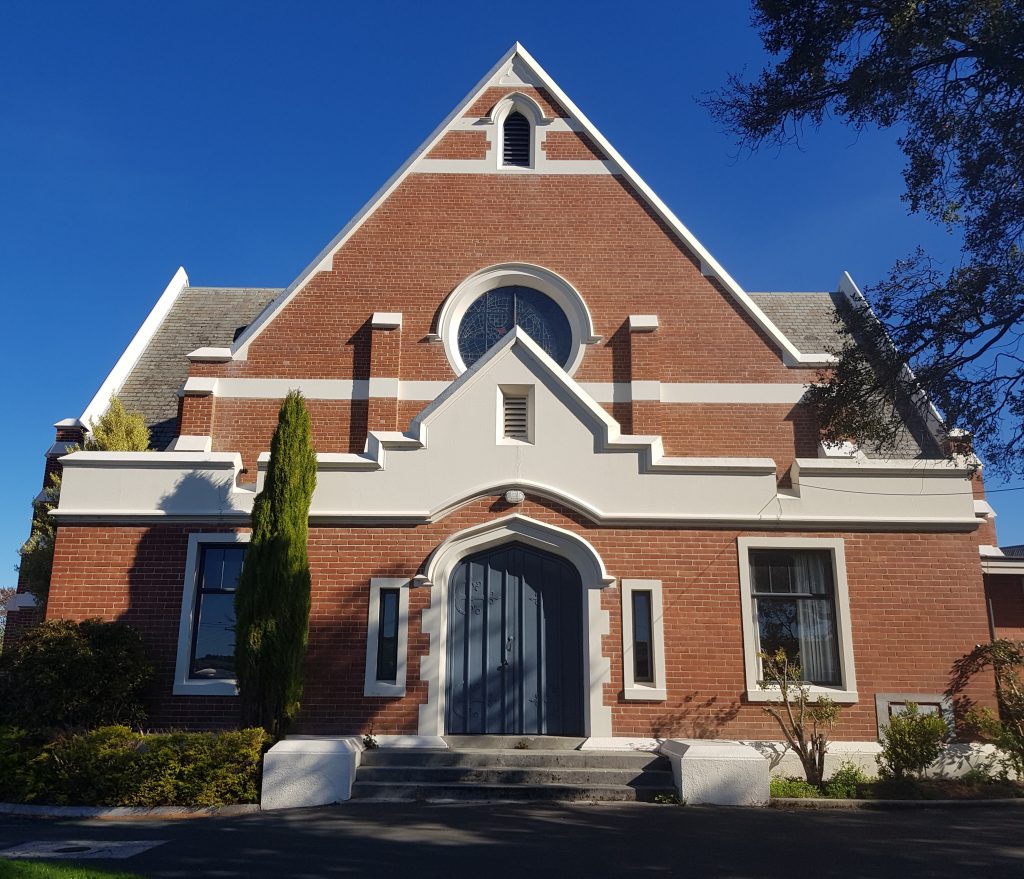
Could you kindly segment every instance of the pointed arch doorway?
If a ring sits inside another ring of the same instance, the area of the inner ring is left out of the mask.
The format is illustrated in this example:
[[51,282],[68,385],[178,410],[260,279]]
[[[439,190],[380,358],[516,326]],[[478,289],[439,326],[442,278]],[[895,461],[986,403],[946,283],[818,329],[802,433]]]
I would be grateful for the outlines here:
[[520,542],[509,542],[461,559],[452,572],[448,583],[447,676],[445,707],[445,731],[449,734],[552,735],[585,735],[584,679],[583,592],[579,570],[565,559]]

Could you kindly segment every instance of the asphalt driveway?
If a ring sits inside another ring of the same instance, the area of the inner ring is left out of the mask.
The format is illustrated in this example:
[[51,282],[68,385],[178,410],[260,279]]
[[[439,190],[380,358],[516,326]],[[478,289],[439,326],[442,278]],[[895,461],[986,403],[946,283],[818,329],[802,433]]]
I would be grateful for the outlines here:
[[42,840],[91,841],[166,840],[162,844],[123,860],[89,860],[89,865],[136,872],[148,877],[297,877],[416,877],[517,877],[725,877],[743,879],[766,877],[870,877],[874,879],[917,877],[1024,877],[1024,807],[928,809],[893,812],[810,812],[621,804],[610,805],[390,804],[352,803],[334,808],[174,821],[63,821],[3,817],[0,821],[0,849]]

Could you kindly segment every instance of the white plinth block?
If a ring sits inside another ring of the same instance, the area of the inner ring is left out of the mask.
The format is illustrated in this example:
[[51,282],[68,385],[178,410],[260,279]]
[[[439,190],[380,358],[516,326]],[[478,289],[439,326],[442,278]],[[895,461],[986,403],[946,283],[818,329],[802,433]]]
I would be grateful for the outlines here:
[[286,739],[273,746],[265,755],[262,786],[261,808],[265,810],[326,805],[349,800],[362,747],[357,737],[340,737],[327,739],[309,738]]
[[662,745],[661,753],[669,757],[680,798],[687,804],[748,805],[761,805],[769,801],[769,762],[752,747],[736,741],[702,740],[669,740]]

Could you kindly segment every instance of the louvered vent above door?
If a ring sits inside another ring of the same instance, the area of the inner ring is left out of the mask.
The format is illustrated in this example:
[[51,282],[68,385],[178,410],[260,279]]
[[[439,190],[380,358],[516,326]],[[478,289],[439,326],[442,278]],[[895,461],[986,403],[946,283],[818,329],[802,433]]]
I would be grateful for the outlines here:
[[531,133],[529,120],[519,112],[513,112],[505,119],[503,129],[503,145],[502,160],[504,166],[523,167],[530,167],[530,145]]
[[502,391],[503,415],[503,438],[526,442],[530,442],[529,403],[528,394]]

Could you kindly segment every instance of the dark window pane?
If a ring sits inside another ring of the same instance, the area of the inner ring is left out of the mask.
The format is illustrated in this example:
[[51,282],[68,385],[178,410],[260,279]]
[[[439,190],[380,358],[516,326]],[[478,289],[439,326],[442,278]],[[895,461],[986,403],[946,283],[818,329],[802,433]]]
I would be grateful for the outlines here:
[[654,683],[654,664],[652,634],[652,608],[651,593],[647,591],[633,591],[632,596],[634,672],[635,682]]
[[190,678],[234,678],[235,611],[234,606],[234,593],[245,556],[246,547],[237,545],[222,546],[210,545],[201,548],[200,572],[197,580],[196,605]]
[[471,366],[518,324],[547,354],[561,366],[567,365],[571,351],[572,331],[568,319],[557,303],[545,294],[528,287],[508,286],[487,291],[469,306],[459,325],[458,338],[459,351],[467,367]]
[[235,615],[233,594],[214,593],[202,596],[196,625],[195,644],[190,676],[201,678],[234,678]]
[[838,685],[840,681],[837,638],[835,627],[833,602],[829,599],[766,597],[756,599],[760,649],[771,655],[781,648],[790,659],[801,666],[804,680],[810,683],[826,685]]
[[399,589],[382,589],[379,595],[379,609],[376,677],[378,681],[397,682]]

